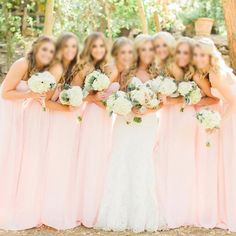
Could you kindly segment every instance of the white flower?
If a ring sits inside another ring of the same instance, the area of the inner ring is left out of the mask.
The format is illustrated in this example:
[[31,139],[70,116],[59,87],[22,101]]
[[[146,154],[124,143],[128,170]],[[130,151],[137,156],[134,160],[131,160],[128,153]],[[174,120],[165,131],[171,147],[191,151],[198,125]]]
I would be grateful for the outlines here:
[[178,88],[178,92],[181,94],[179,95],[185,96],[190,93],[193,89],[193,85],[192,81],[182,81],[184,82],[180,82]]
[[178,91],[180,94],[180,95],[184,97],[185,101],[185,103],[190,104],[196,104],[201,100],[202,96],[200,88],[197,85],[194,81],[182,81],[184,82],[180,82],[178,87]]
[[128,85],[128,89],[126,90],[130,91],[134,90],[138,88],[143,85],[142,81],[138,78],[137,77],[133,77],[129,83]]
[[197,111],[196,117],[197,119],[202,125],[205,129],[210,129],[219,128],[220,126],[221,120],[221,116],[219,112],[205,108],[198,112]]
[[84,93],[87,94],[91,91],[102,91],[108,88],[110,84],[110,80],[104,73],[94,70],[96,71],[94,71],[88,75],[87,76],[85,79],[84,89]]
[[196,88],[196,89],[190,92],[189,96],[190,100],[190,104],[197,104],[199,101],[200,103],[200,101],[202,97],[201,90],[198,88]]
[[173,95],[177,90],[177,86],[175,80],[172,78],[171,77],[157,76],[152,82],[152,89],[156,92],[160,93],[164,95],[169,96]]
[[157,76],[156,78],[150,81],[151,87],[154,92],[159,92],[159,89],[162,82],[164,81],[165,77],[163,76]]
[[47,71],[44,72],[36,73],[33,75],[31,77],[28,81],[28,85],[30,90],[36,93],[45,93],[51,90],[55,87],[56,83],[54,76],[49,72]]
[[126,93],[122,91],[117,91],[117,92],[109,96],[109,97],[106,102],[107,109],[110,113],[114,113],[116,114],[125,116],[130,113],[132,108],[132,104],[128,97]]
[[81,105],[83,100],[83,96],[82,89],[78,86],[73,86],[72,88],[66,89],[61,92],[59,96],[60,102],[64,105],[79,106]]

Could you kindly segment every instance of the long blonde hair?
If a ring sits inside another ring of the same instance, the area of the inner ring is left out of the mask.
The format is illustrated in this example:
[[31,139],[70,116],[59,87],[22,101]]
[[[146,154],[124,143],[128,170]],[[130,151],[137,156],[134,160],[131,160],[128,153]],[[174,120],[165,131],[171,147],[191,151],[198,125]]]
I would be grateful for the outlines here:
[[[124,74],[123,80],[121,84],[121,88],[124,89],[126,88],[130,81],[132,77],[136,76],[135,75],[140,62],[139,51],[143,45],[147,43],[147,42],[151,42],[152,44],[152,37],[148,35],[144,34],[140,34],[135,38],[134,43],[135,55],[135,59],[134,62],[130,67]],[[149,65],[148,71],[150,74],[152,79],[153,78],[157,75],[157,74],[155,62],[153,62],[153,63]]]
[[56,53],[58,58],[57,58],[60,62],[62,59],[60,53],[60,52],[64,47],[66,43],[69,39],[73,38],[76,40],[77,44],[77,50],[76,55],[73,60],[69,63],[68,67],[64,73],[61,79],[60,83],[65,84],[70,84],[72,80],[72,70],[75,65],[77,62],[77,60],[79,49],[78,39],[76,35],[70,32],[63,32],[59,37],[56,43]]
[[[41,35],[43,36],[40,36],[33,42],[30,50],[26,55],[26,59],[28,62],[27,78],[28,77],[29,77],[36,72],[38,72],[39,71],[36,64],[36,55],[39,49],[42,45],[42,44],[46,43],[50,43],[54,45],[55,47],[55,42],[52,37]],[[46,65],[40,70],[42,71],[48,68],[49,68],[50,65]],[[53,62],[52,60],[51,64]]]
[[[95,69],[99,69],[103,71],[103,67],[107,64],[108,48],[107,41],[103,33],[99,32],[91,32],[86,38],[84,42],[84,46],[79,58],[78,62],[74,68],[73,72],[73,76],[74,76],[81,71],[86,67],[89,67],[87,74],[91,72]],[[94,59],[92,56],[91,52],[95,41],[99,39],[102,39],[104,43],[105,49],[105,54],[102,60],[100,60],[95,66],[93,63]]]
[[177,51],[180,46],[184,44],[188,45],[190,52],[191,56],[191,60],[189,64],[184,68],[183,67],[184,75],[184,80],[191,80],[193,78],[195,71],[194,66],[192,64],[192,60],[194,44],[194,40],[188,37],[183,37],[181,38],[177,41],[177,42],[175,50],[175,57],[177,52]]
[[233,74],[232,69],[228,66],[226,64],[221,54],[216,47],[214,43],[211,39],[207,38],[201,38],[196,42],[195,47],[196,47],[200,48],[210,56],[210,66],[209,70],[212,70],[214,73],[219,74],[231,74],[233,77]]
[[[169,55],[164,64],[164,67],[162,68],[159,68],[159,73],[163,73],[167,75],[171,75],[171,68],[170,70],[171,65],[173,62],[174,52],[175,54],[176,41],[174,37],[168,32],[163,31],[156,33],[153,37],[153,41],[155,41],[157,39],[162,39],[165,43],[167,46],[169,50]],[[159,58],[157,58],[157,65],[160,67],[160,64],[161,62]]]

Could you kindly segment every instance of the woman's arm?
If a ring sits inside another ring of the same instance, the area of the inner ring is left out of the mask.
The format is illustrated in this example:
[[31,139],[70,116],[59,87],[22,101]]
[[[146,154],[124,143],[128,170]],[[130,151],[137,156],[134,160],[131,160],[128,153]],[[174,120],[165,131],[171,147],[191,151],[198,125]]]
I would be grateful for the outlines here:
[[[52,100],[53,94],[56,92],[57,88],[52,91],[51,91],[47,94],[46,103],[46,108],[50,109],[51,110],[61,111],[68,112],[70,111],[69,106],[65,105],[63,105],[60,103],[53,101]],[[54,77],[56,81],[58,87],[58,84],[63,74],[63,70],[62,65],[58,64],[57,64],[53,66],[49,71]]]
[[212,72],[211,74],[210,72],[210,78],[211,82],[215,89],[217,89],[227,103],[228,104],[227,108],[224,112],[222,116],[222,119],[225,120],[229,119],[232,115],[236,113],[236,96],[235,91],[232,90],[230,86],[232,86],[231,85],[227,79],[227,75],[218,75]]
[[195,105],[198,106],[206,106],[213,105],[219,103],[220,100],[212,95],[211,90],[211,85],[208,79],[204,78],[199,78],[201,77],[197,74],[195,74],[193,78],[196,83],[198,86],[202,91],[204,95],[198,104]]
[[20,58],[22,59],[17,60],[11,67],[6,76],[3,82],[1,95],[3,99],[12,100],[24,99],[31,98],[41,98],[42,96],[41,94],[35,93],[29,90],[27,91],[17,91],[16,88],[20,81],[24,79],[24,78],[27,73],[28,67],[28,63],[25,58]]

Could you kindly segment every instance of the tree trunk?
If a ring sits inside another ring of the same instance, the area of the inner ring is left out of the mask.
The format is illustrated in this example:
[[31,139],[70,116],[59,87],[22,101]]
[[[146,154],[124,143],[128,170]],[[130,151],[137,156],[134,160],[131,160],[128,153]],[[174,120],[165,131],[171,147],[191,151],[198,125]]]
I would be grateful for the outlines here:
[[149,33],[148,32],[148,27],[146,18],[145,14],[144,3],[143,5],[143,0],[137,0],[138,10],[141,22],[141,24],[142,32],[145,34]]
[[231,64],[234,70],[235,73],[236,71],[236,22],[235,18],[236,14],[236,1],[234,0],[222,0],[224,11],[225,22],[227,30],[230,53]]
[[158,12],[156,11],[155,11],[153,16],[154,18],[155,25],[156,31],[156,32],[160,32],[161,30],[159,18]]
[[54,0],[47,0],[46,4],[45,17],[44,28],[43,33],[46,35],[52,35],[52,33],[54,21],[53,13],[54,9]]

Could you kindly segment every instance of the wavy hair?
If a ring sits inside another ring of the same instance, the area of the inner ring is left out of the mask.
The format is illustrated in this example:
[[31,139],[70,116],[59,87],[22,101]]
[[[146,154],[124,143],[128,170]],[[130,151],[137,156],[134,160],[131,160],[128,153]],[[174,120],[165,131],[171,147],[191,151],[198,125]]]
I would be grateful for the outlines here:
[[[34,74],[34,73],[39,71],[36,64],[36,55],[39,49],[42,45],[42,44],[46,43],[50,43],[54,45],[56,48],[55,42],[52,37],[41,35],[43,36],[40,36],[33,42],[30,50],[26,55],[26,59],[28,62],[28,66],[27,77],[33,76],[31,75]],[[42,69],[42,71],[48,68],[49,68],[50,65],[45,65]]]
[[177,52],[177,51],[180,46],[184,44],[188,45],[190,52],[191,56],[191,60],[189,64],[184,68],[183,67],[184,75],[184,80],[190,80],[192,79],[195,72],[195,69],[192,63],[192,59],[194,46],[194,40],[188,37],[183,37],[181,38],[177,41],[177,42],[175,50],[175,57]]
[[233,72],[231,68],[228,66],[226,64],[221,54],[216,47],[214,43],[211,39],[207,38],[201,38],[196,42],[194,47],[196,47],[200,48],[206,53],[210,56],[210,70],[211,70],[215,73],[220,74],[224,73],[227,74],[231,74],[233,77]]
[[[163,73],[167,75],[171,75],[171,65],[173,62],[174,52],[175,54],[176,41],[172,34],[171,34],[168,32],[163,31],[156,33],[153,37],[153,41],[155,41],[157,39],[162,39],[165,43],[167,46],[169,50],[169,55],[165,62],[164,63],[164,67],[162,68],[158,68],[159,72],[160,73],[158,74]],[[161,61],[159,60],[161,59],[157,58],[157,66],[160,66]]]
[[[99,32],[91,32],[86,38],[84,42],[84,46],[82,51],[79,57],[78,63],[75,66],[73,70],[73,77],[78,73],[84,69],[86,67],[90,67],[89,73],[90,72],[95,69],[101,69],[99,70],[103,71],[104,67],[107,63],[108,52],[108,48],[107,41],[103,33]],[[93,63],[94,59],[91,54],[92,48],[96,40],[100,39],[104,42],[105,50],[105,54],[102,60],[101,60],[94,65]]]
[[[121,88],[124,89],[126,88],[130,81],[132,77],[136,76],[135,75],[140,62],[139,51],[143,45],[147,43],[147,42],[151,42],[152,44],[152,37],[148,35],[143,34],[139,34],[135,39],[134,41],[135,57],[134,63],[132,64],[128,70],[124,73],[123,80],[121,84]],[[155,62],[154,62],[150,64],[148,68],[148,72],[150,73],[151,77],[152,78],[153,78],[157,75],[157,71],[156,67]]]
[[79,49],[78,39],[76,35],[70,32],[63,32],[59,37],[56,43],[56,50],[57,58],[61,63],[62,59],[62,55],[60,55],[61,50],[65,47],[66,42],[70,39],[73,38],[76,40],[77,44],[77,50],[76,55],[73,60],[69,63],[68,67],[64,72],[62,77],[60,81],[60,83],[65,84],[70,84],[72,81],[72,71],[74,66],[76,65],[77,61],[77,60]]

